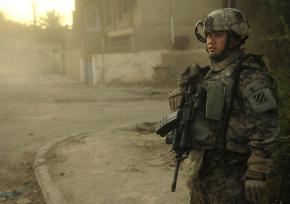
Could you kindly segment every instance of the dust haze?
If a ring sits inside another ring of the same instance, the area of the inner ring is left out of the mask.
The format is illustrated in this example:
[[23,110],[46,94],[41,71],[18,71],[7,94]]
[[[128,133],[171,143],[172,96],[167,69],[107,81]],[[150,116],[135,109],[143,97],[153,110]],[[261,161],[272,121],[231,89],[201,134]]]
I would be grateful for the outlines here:
[[[131,193],[121,191],[110,197],[105,193],[98,197],[98,203],[114,203],[118,200],[125,202],[153,203],[158,202],[177,203],[188,198],[185,181],[181,176],[178,189],[183,192],[175,196],[157,195],[156,187],[168,191],[174,164],[172,155],[164,153],[170,152],[169,147],[153,133],[158,120],[169,111],[167,93],[170,88],[175,86],[177,75],[187,65],[198,61],[203,64],[207,63],[203,46],[194,39],[192,34],[194,21],[204,17],[212,8],[221,7],[221,2],[201,1],[194,2],[166,1],[145,1],[132,1],[132,12],[119,5],[115,9],[125,11],[118,14],[121,19],[110,23],[110,12],[103,23],[117,27],[127,23],[136,24],[136,34],[132,35],[130,29],[112,30],[105,35],[98,30],[98,19],[88,23],[88,29],[81,31],[83,19],[77,19],[81,16],[76,5],[74,28],[62,27],[60,15],[51,10],[40,24],[27,26],[5,19],[5,13],[0,14],[0,130],[1,137],[0,150],[0,203],[32,203],[39,204],[46,203],[36,178],[33,165],[37,151],[43,146],[56,139],[65,138],[64,142],[57,145],[49,152],[47,163],[53,182],[62,192],[66,192],[64,196],[71,203],[95,203],[95,197],[88,198],[85,194],[76,196],[79,189],[69,187],[78,185],[82,192],[88,192],[93,189],[92,194],[97,194],[97,188],[91,186],[96,183],[84,182],[80,175],[95,175],[85,170],[98,168],[101,175],[118,169],[119,173],[114,185],[110,180],[103,180],[102,175],[96,179],[103,184],[102,192],[111,191],[112,187],[120,189],[125,181],[122,176],[130,175],[131,179],[127,187],[131,191],[141,192],[147,188],[145,194]],[[92,162],[76,163],[79,160],[69,157],[72,146],[77,156],[90,154]],[[98,158],[94,148],[99,143],[98,151],[109,151],[106,157]],[[125,163],[120,167],[112,152],[119,152]],[[172,23],[169,15],[175,16],[174,25],[175,45],[171,43],[172,33]],[[116,36],[127,32],[136,38]],[[101,163],[110,163],[107,169],[100,168]],[[134,188],[146,180],[145,188]],[[88,9],[88,17],[94,15],[95,10]],[[142,14],[135,18],[136,12],[143,8]],[[149,180],[147,174],[156,176]],[[155,181],[164,176],[163,182]],[[166,2],[166,9],[159,10],[163,6]],[[109,144],[118,144],[113,149]],[[158,183],[155,188],[151,188],[153,183]],[[114,8],[112,4],[108,4],[107,8]],[[87,166],[80,169],[79,165]],[[81,5],[81,0],[75,2]],[[111,16],[118,16],[115,12]]]

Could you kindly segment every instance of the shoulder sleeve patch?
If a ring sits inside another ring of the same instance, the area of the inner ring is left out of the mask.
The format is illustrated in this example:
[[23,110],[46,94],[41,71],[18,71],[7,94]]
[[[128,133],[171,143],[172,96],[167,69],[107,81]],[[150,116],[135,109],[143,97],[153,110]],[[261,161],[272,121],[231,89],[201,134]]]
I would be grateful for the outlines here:
[[262,113],[266,111],[273,110],[277,108],[277,101],[271,89],[261,82],[262,81],[257,80],[250,83],[242,90],[242,94],[248,101],[250,105],[250,107],[253,111],[258,113]]

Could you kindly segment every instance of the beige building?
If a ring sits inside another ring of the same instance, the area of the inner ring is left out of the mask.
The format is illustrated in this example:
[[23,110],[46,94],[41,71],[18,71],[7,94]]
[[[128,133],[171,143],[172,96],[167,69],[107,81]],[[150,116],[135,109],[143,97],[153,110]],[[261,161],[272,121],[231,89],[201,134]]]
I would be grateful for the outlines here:
[[[79,79],[90,84],[109,83],[116,81],[130,82],[151,81],[155,78],[160,78],[161,74],[165,78],[173,78],[181,68],[196,61],[201,61],[201,63],[206,63],[203,45],[197,42],[193,35],[194,25],[197,20],[202,19],[212,10],[225,6],[233,1],[217,0],[75,0],[75,6],[73,30],[73,39],[76,44],[80,54],[79,67]],[[69,73],[71,68],[67,66],[65,71]]]

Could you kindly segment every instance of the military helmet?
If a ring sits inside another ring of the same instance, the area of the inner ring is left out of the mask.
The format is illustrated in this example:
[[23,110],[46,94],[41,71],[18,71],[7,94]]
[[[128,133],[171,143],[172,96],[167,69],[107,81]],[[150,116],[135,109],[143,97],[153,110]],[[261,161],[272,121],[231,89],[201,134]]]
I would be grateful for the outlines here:
[[206,38],[201,34],[199,32],[199,27],[203,28],[202,29],[202,33],[205,35],[208,33],[212,32],[225,31],[232,31],[239,36],[240,36],[243,41],[247,39],[249,35],[249,28],[248,21],[240,10],[232,8],[225,8],[223,9],[219,9],[212,12],[207,16],[204,22],[200,21],[196,24],[195,31],[196,36],[198,40],[202,42],[206,42]]

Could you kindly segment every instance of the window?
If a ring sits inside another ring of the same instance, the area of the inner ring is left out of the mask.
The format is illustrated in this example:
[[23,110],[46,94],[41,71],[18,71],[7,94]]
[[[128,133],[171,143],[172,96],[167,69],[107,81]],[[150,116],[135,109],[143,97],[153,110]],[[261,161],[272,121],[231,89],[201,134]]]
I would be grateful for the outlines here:
[[101,29],[101,23],[100,16],[96,7],[89,7],[84,9],[84,20],[85,30],[90,31],[100,31]]
[[117,3],[117,21],[120,27],[127,27],[131,25],[132,23],[133,8],[136,4],[136,0],[118,0]]
[[111,0],[106,0],[105,3],[105,9],[106,21],[106,25],[109,27],[113,25],[113,1]]

